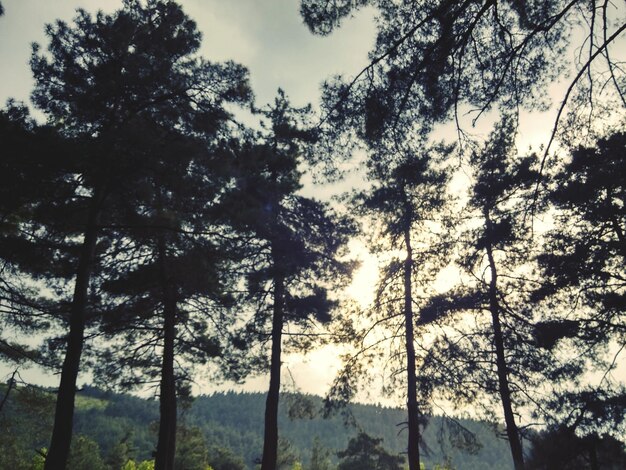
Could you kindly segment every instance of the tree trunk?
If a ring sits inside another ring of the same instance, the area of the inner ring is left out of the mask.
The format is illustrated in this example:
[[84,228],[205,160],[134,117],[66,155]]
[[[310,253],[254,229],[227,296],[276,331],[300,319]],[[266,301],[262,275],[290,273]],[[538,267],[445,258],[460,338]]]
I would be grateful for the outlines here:
[[97,223],[100,210],[100,202],[97,190],[91,199],[85,231],[76,274],[75,285],[70,311],[69,324],[69,330],[66,353],[62,367],[60,383],[56,401],[55,416],[50,446],[45,462],[44,470],[61,470],[65,468],[68,460],[72,435],[76,388],[76,383],[84,341],[85,320],[85,312],[87,304],[88,291],[93,265],[98,233]]
[[597,444],[599,440],[593,437],[590,441],[589,455],[590,463],[591,470],[600,470],[600,467],[598,461],[597,448]]
[[419,446],[420,442],[419,417],[419,411],[417,399],[417,393],[414,336],[412,300],[412,291],[411,274],[413,261],[410,234],[410,230],[406,229],[404,234],[407,253],[404,264],[404,307],[407,363],[407,400],[408,422],[408,461],[410,470],[420,470]]
[[158,441],[155,456],[155,470],[173,470],[176,443],[177,407],[174,368],[174,349],[176,334],[176,300],[173,286],[169,276],[166,258],[166,244],[164,235],[159,233],[158,242],[158,251],[163,297],[163,351],[160,390],[160,415]]
[[12,390],[16,383],[15,378],[18,372],[19,368],[16,368],[12,374],[10,380],[9,378],[7,389],[3,398],[1,402],[0,403],[0,412],[1,412],[4,406],[7,401]]
[[264,442],[261,470],[276,470],[277,460],[278,438],[278,409],[280,386],[281,362],[281,350],[283,319],[284,285],[284,279],[282,274],[276,274],[274,278],[273,312],[272,331],[272,347],[270,371],[270,383],[266,403],[265,415]]
[[499,387],[499,392],[504,414],[507,435],[510,447],[515,470],[524,470],[525,467],[524,462],[523,453],[519,431],[516,424],[512,406],[511,395],[508,378],[504,344],[502,329],[500,319],[500,310],[497,287],[497,269],[493,255],[493,251],[490,238],[492,231],[492,226],[488,211],[485,211],[485,215],[487,234],[486,250],[489,263],[491,277],[489,287],[489,301],[492,320],[494,338],[494,342],[496,353],[496,363]]

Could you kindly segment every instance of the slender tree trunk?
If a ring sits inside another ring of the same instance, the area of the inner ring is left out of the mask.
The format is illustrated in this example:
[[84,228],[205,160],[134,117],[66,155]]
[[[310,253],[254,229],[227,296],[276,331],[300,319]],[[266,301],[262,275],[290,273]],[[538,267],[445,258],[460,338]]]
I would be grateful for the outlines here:
[[[272,347],[270,371],[270,382],[269,389],[266,401],[264,433],[264,443],[261,470],[276,470],[277,460],[278,438],[278,409],[280,386],[282,333],[283,323],[284,281],[282,274],[276,274],[274,278],[273,312],[272,331]],[[276,269],[277,264],[275,258],[274,263]]]
[[69,328],[66,353],[62,367],[60,383],[56,402],[55,417],[50,446],[45,462],[44,470],[61,470],[65,468],[68,460],[71,442],[77,378],[84,341],[85,319],[85,312],[87,304],[88,291],[93,265],[98,233],[97,223],[100,210],[99,192],[95,191],[91,201],[81,250],[78,262],[73,297],[70,309]]
[[12,390],[15,385],[16,381],[15,380],[15,376],[17,375],[19,368],[18,368],[16,369],[15,369],[11,376],[9,380],[7,389],[3,398],[1,402],[0,403],[0,412],[1,412],[4,406],[7,401]]
[[489,288],[489,299],[492,321],[496,354],[496,363],[499,387],[499,392],[504,413],[507,435],[509,442],[515,470],[525,470],[522,446],[519,431],[516,424],[512,406],[511,394],[509,385],[503,336],[500,318],[500,307],[498,298],[497,283],[497,271],[490,239],[490,235],[492,232],[492,226],[488,211],[485,211],[485,215],[487,234],[487,239],[486,248],[491,276]]
[[407,400],[408,422],[408,461],[410,470],[420,470],[419,445],[420,441],[419,418],[419,411],[417,399],[416,366],[414,339],[413,315],[412,302],[412,287],[411,276],[413,260],[410,236],[410,230],[406,229],[404,234],[407,253],[404,264],[404,307],[407,363]]
[[155,456],[155,470],[173,470],[176,443],[177,407],[174,368],[174,347],[176,335],[176,300],[171,280],[168,273],[165,236],[159,233],[158,242],[158,251],[161,281],[163,292],[163,351],[160,390],[160,415],[158,441]]
[[592,438],[589,451],[590,463],[591,470],[600,470],[597,453],[597,440]]

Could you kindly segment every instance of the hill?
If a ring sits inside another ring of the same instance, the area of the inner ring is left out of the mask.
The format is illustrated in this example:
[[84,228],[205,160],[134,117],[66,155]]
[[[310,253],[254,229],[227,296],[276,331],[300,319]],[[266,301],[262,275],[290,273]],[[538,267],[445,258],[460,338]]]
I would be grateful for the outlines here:
[[[346,447],[349,439],[361,429],[371,435],[382,438],[384,447],[393,453],[402,454],[406,446],[406,434],[403,429],[406,414],[403,410],[372,405],[355,404],[348,410],[350,419],[340,414],[324,419],[321,415],[322,399],[314,396],[287,394],[282,396],[279,421],[284,451],[292,454],[306,464],[310,457],[314,441],[330,452],[331,457]],[[158,402],[130,395],[107,392],[91,387],[85,387],[79,394],[75,419],[75,435],[82,435],[97,443],[103,461],[110,462],[109,468],[114,469],[115,455],[123,444],[126,454],[138,461],[150,459],[156,442],[156,424],[158,420]],[[198,397],[181,409],[179,422],[182,428],[200,430],[207,449],[229,449],[231,453],[242,458],[248,468],[252,469],[262,450],[263,422],[265,395],[260,393],[243,393],[230,392]],[[447,461],[452,468],[467,470],[502,470],[512,468],[509,452],[506,442],[496,437],[492,426],[484,422],[465,420],[452,421],[438,416],[432,416],[424,432],[424,458],[427,468]],[[38,449],[46,446],[51,428],[54,397],[51,392],[28,388],[13,391],[0,415],[0,425],[3,436],[8,436],[1,445],[0,468],[26,468]]]

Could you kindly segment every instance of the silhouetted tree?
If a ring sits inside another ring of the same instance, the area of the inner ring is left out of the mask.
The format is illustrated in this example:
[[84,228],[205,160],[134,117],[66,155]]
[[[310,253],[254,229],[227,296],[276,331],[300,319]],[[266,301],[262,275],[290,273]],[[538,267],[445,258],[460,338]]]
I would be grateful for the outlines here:
[[[515,230],[514,221],[515,211],[521,209],[510,207],[516,191],[533,184],[535,176],[531,170],[532,158],[526,159],[511,165],[507,158],[512,146],[512,129],[504,125],[500,135],[496,134],[482,154],[476,156],[475,161],[477,172],[471,203],[482,213],[483,221],[476,242],[476,253],[470,256],[467,267],[474,272],[480,268],[480,259],[486,254],[488,266],[488,277],[479,277],[488,301],[488,310],[491,315],[492,325],[492,339],[494,348],[499,397],[502,405],[508,438],[516,470],[522,470],[524,466],[521,438],[515,420],[509,373],[509,367],[503,329],[503,320],[506,302],[503,298],[503,285],[498,281],[502,270],[497,260],[496,249],[502,252],[509,251],[510,255],[517,250],[521,252],[522,247],[512,246],[517,241],[521,241],[525,234]],[[504,270],[512,269],[505,266]]]
[[[554,344],[561,338],[578,337],[584,341],[605,344],[616,335],[622,337],[625,330],[623,315],[626,310],[626,283],[624,279],[624,266],[626,262],[626,181],[624,175],[626,168],[626,133],[617,133],[598,141],[597,146],[577,148],[556,175],[548,198],[555,210],[555,228],[548,233],[546,247],[539,260],[547,281],[537,292],[536,299],[559,293],[570,293],[570,301],[579,304],[578,317],[566,319],[555,332],[557,336],[551,337],[550,345]],[[547,324],[545,334],[549,333]]]
[[610,436],[599,437],[595,436],[581,437],[577,436],[573,429],[565,427],[555,427],[542,432],[532,440],[532,448],[529,455],[527,468],[535,470],[552,470],[581,469],[598,470],[602,469],[613,470],[623,469],[626,464],[626,453],[623,443]]
[[215,240],[208,236],[209,230],[216,230],[202,214],[221,188],[207,173],[193,174],[188,168],[202,165],[197,156],[206,153],[204,141],[194,142],[190,137],[180,136],[172,142],[143,130],[143,135],[153,137],[152,144],[146,150],[158,163],[150,172],[148,168],[139,188],[140,197],[133,204],[134,213],[127,215],[128,224],[116,243],[120,253],[109,266],[113,271],[103,283],[102,291],[110,304],[104,312],[103,328],[114,344],[101,355],[102,361],[98,367],[106,384],[116,383],[128,386],[158,381],[161,413],[159,439],[156,456],[157,469],[175,445],[171,430],[176,423],[177,393],[189,379],[187,370],[193,365],[206,364],[207,359],[220,353],[219,332],[225,330],[227,316],[223,310],[229,296],[224,291],[227,270],[224,254]]
[[[336,77],[326,83],[323,90],[328,131],[335,136],[351,129],[374,138],[398,130],[401,139],[405,124],[411,126],[418,122],[427,128],[434,122],[454,118],[460,129],[463,111],[468,106],[474,122],[484,113],[494,108],[516,112],[522,109],[542,109],[547,103],[546,87],[573,67],[574,71],[561,102],[554,128],[555,133],[563,111],[579,89],[584,100],[600,101],[610,93],[619,106],[625,106],[623,72],[613,58],[620,46],[618,41],[626,26],[616,6],[607,1],[599,2],[556,0],[537,2],[474,0],[458,2],[448,0],[391,2],[383,0],[301,0],[301,15],[313,33],[328,35],[357,10],[370,6],[376,9],[377,38],[368,65],[352,78]],[[582,53],[568,60],[566,54],[572,41],[574,24],[584,24],[584,42],[580,42]]]
[[47,217],[48,201],[64,197],[71,189],[65,177],[67,169],[62,163],[72,151],[72,145],[59,137],[53,129],[47,126],[39,126],[29,117],[27,108],[10,100],[7,107],[0,112],[0,140],[3,146],[0,158],[0,322],[3,326],[3,334],[0,338],[0,360],[21,363],[25,361],[35,361],[42,364],[43,359],[34,348],[16,342],[12,337],[15,331],[25,334],[40,333],[46,329],[58,305],[54,302],[59,299],[54,293],[40,288],[42,278],[59,278],[63,275],[45,263],[54,256],[54,251],[59,249],[55,236],[45,236],[41,226],[50,227],[51,218]]
[[[246,90],[230,88],[233,79],[240,84],[246,70],[234,64],[211,64],[194,56],[200,44],[200,34],[175,2],[126,0],[121,10],[109,15],[100,12],[94,18],[80,9],[72,27],[61,21],[47,27],[46,33],[49,39],[48,54],[41,53],[35,44],[31,62],[36,84],[32,97],[35,104],[64,135],[85,142],[84,150],[75,167],[75,196],[83,209],[73,218],[82,218],[82,241],[75,270],[75,287],[69,314],[69,331],[58,396],[54,430],[45,469],[62,469],[67,459],[71,434],[76,380],[83,348],[89,287],[95,269],[98,243],[105,227],[114,223],[115,205],[121,203],[142,174],[144,153],[136,154],[127,143],[133,140],[134,123],[148,122],[152,125],[183,130],[193,128],[213,133],[213,124],[227,118],[222,106],[223,100],[239,100]],[[173,458],[173,446],[168,454]]]
[[[248,234],[246,256],[242,270],[246,277],[248,298],[256,310],[248,327],[250,341],[255,335],[264,343],[271,342],[270,381],[265,414],[265,431],[262,470],[275,470],[277,463],[278,427],[278,407],[281,373],[281,359],[285,325],[292,324],[305,334],[318,324],[329,321],[331,311],[336,303],[328,294],[331,289],[341,287],[349,276],[352,264],[338,259],[344,255],[348,236],[352,234],[353,228],[351,224],[334,213],[327,204],[296,194],[301,187],[301,166],[307,163],[306,147],[314,138],[314,133],[305,126],[308,109],[293,109],[280,89],[275,104],[260,113],[266,121],[267,130],[254,142],[236,149],[239,175],[236,186],[228,197],[232,200],[230,222],[239,233]],[[250,364],[249,354],[244,352],[246,363]]]
[[338,470],[358,470],[362,469],[383,470],[401,470],[404,458],[390,454],[381,445],[383,439],[374,438],[362,432],[355,437],[350,440],[346,449],[337,453],[338,457],[341,459],[338,466]]
[[[578,367],[563,371],[571,377],[570,387],[552,401],[550,408],[564,426],[574,428],[582,435],[600,436],[610,431],[617,435],[624,430],[624,411],[626,393],[620,381],[612,378],[611,372],[619,362],[626,329],[624,314],[626,310],[626,240],[624,236],[626,229],[626,180],[624,176],[626,169],[626,134],[619,132],[598,140],[596,146],[576,148],[558,170],[546,196],[555,210],[553,215],[554,227],[547,233],[545,246],[539,258],[540,265],[545,282],[535,292],[535,301],[545,300],[547,308],[558,314],[535,326],[537,339],[542,348],[558,351],[580,350],[577,359]],[[586,381],[581,384],[578,378],[584,371],[600,371],[602,375],[600,381]]]
[[434,298],[421,312],[423,319],[434,321],[441,315],[452,315],[445,321],[440,338],[434,342],[429,352],[427,361],[432,383],[445,389],[454,390],[471,400],[480,400],[485,394],[496,397],[503,412],[507,435],[515,468],[524,469],[524,457],[519,426],[516,422],[516,407],[532,401],[532,392],[544,378],[542,373],[551,360],[537,347],[534,336],[534,323],[538,318],[530,300],[530,294],[536,285],[530,278],[533,266],[532,241],[527,208],[532,200],[533,189],[538,176],[536,155],[522,157],[515,154],[513,120],[505,119],[493,132],[484,147],[474,152],[471,158],[474,174],[468,205],[470,214],[463,227],[462,243],[459,264],[470,277],[468,282]]
[[[420,421],[424,420],[424,409],[428,397],[418,396],[416,371],[419,361],[415,349],[416,337],[415,328],[419,321],[413,310],[427,294],[438,272],[446,263],[449,246],[444,235],[446,231],[446,187],[448,180],[443,171],[445,160],[451,149],[442,147],[403,149],[391,155],[385,155],[385,148],[368,160],[368,175],[373,187],[356,195],[354,199],[358,212],[365,217],[370,226],[378,228],[371,235],[374,254],[390,258],[381,270],[374,303],[365,313],[366,320],[352,318],[353,312],[349,313],[346,335],[356,351],[348,358],[330,393],[330,399],[347,400],[354,392],[353,385],[357,384],[359,374],[369,372],[368,363],[384,349],[391,351],[385,367],[389,370],[389,383],[384,386],[386,391],[402,391],[406,398],[408,420],[408,461],[411,470],[419,470]],[[394,254],[399,251],[403,252],[401,258]]]

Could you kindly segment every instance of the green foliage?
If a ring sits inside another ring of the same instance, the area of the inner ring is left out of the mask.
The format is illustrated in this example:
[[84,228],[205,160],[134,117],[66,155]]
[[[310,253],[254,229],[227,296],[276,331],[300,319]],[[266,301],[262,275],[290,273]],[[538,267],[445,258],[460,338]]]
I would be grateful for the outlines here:
[[[242,455],[249,465],[257,459],[262,446],[264,398],[262,394],[229,394],[215,394],[211,397],[201,396],[196,399],[187,417],[190,425],[199,426],[211,442],[230,448],[237,454]],[[464,470],[509,470],[510,458],[505,441],[497,439],[490,425],[468,420],[458,420],[460,424],[473,433],[473,437],[483,445],[474,455],[459,447],[451,445],[446,432],[443,418],[432,417],[424,432],[424,441],[431,451],[424,459],[428,467],[445,460],[445,456],[449,456],[453,465]],[[310,455],[317,439],[321,449],[320,454],[330,457],[331,464],[336,463],[333,454],[347,446],[349,439],[356,434],[355,430],[345,427],[343,417],[334,415],[326,419],[317,418],[291,420],[288,415],[287,398],[282,397],[279,412],[279,427],[284,435],[288,436],[307,470],[311,460]],[[406,410],[354,404],[349,407],[359,425],[370,435],[383,438],[390,452],[399,454],[406,451],[406,433],[398,433],[397,424],[406,421]],[[322,409],[322,399],[308,396],[317,411]],[[444,438],[440,439],[443,428]]]
[[443,464],[435,464],[432,468],[432,470],[454,470],[454,467],[453,467],[447,462]]
[[112,449],[107,452],[106,464],[109,468],[114,469],[122,468],[127,462],[131,460],[131,456],[134,454],[134,450],[131,445],[128,444],[131,437],[131,433],[127,433],[122,439],[121,441],[114,445]]
[[319,437],[315,436],[311,449],[311,455],[309,464],[306,468],[306,470],[331,470],[334,468],[331,462],[330,457],[330,451],[322,446],[320,442]]
[[107,401],[103,399],[82,395],[77,395],[75,401],[75,407],[84,410],[96,409],[102,412],[107,406]]
[[121,470],[154,470],[155,462],[152,460],[143,461],[138,464],[133,460],[128,460]]
[[137,468],[137,466],[134,460],[128,460],[121,468],[121,470],[136,470]]
[[[0,433],[3,437],[0,441],[0,468],[20,470],[30,468],[31,460],[41,458],[33,455],[33,449],[40,449],[46,446],[52,421],[52,416],[54,408],[54,399],[53,395],[36,387],[26,386],[16,386],[11,392],[0,413]],[[6,388],[3,384],[0,388],[0,396],[6,392]]]
[[[262,449],[264,394],[228,393],[197,397],[185,415],[186,426],[200,430],[207,446],[207,463],[216,470],[250,470]],[[153,425],[158,419],[158,405],[153,401],[122,394],[105,393],[92,387],[85,387],[78,395],[106,402],[106,408],[76,409],[76,432],[99,444],[100,451],[110,466],[115,452],[126,453],[136,467],[141,462],[151,460],[156,438]],[[39,400],[28,402],[34,404],[43,399],[43,408],[19,406],[18,395],[7,402],[7,407],[0,416],[4,437],[0,442],[0,469],[30,470],[31,462],[36,455],[33,449],[45,447],[51,426],[52,409],[52,394],[38,390]],[[287,399],[283,399],[279,412],[279,425],[282,433],[289,436],[291,445],[289,452],[296,458],[290,463],[301,462],[305,470],[334,470],[336,462],[335,453],[347,446],[349,439],[355,436],[355,429],[345,428],[342,416],[293,420],[288,417]],[[432,452],[423,459],[428,467],[445,461],[447,456],[454,467],[465,470],[509,470],[510,459],[505,442],[496,438],[491,427],[483,423],[465,420],[458,420],[484,446],[474,455],[450,445],[447,438],[439,439],[443,420],[433,416],[424,432],[424,441]],[[390,452],[400,454],[406,450],[405,433],[398,434],[397,425],[405,420],[405,410],[354,404],[350,408],[359,425],[369,434],[383,439]],[[308,396],[317,411],[322,408],[322,399]],[[194,441],[198,442],[199,435],[195,434]],[[314,461],[318,467],[310,468]],[[29,396],[36,393],[30,390]]]
[[401,464],[405,461],[402,457],[393,455],[387,452],[381,445],[383,439],[374,438],[360,431],[357,436],[349,441],[347,448],[337,454],[341,459],[338,466],[338,470],[360,470],[364,469],[379,470],[401,470]]
[[278,451],[277,462],[276,466],[277,470],[289,470],[294,468],[300,465],[298,452],[288,440],[284,438],[279,438],[278,445]]
[[47,453],[47,449],[43,448],[38,451],[39,452],[34,455],[32,459],[31,468],[28,470],[43,470],[45,463],[45,454]]
[[70,450],[70,454],[67,465],[67,470],[108,470],[100,455],[100,450],[98,444],[94,441],[87,437],[82,435],[75,435],[72,440],[72,444]]
[[205,470],[209,464],[208,451],[204,436],[199,427],[193,427],[179,426],[177,436],[176,454],[174,464],[174,470]]
[[244,470],[247,468],[243,458],[228,448],[217,445],[212,445],[208,451],[208,461],[212,469],[217,470]]

